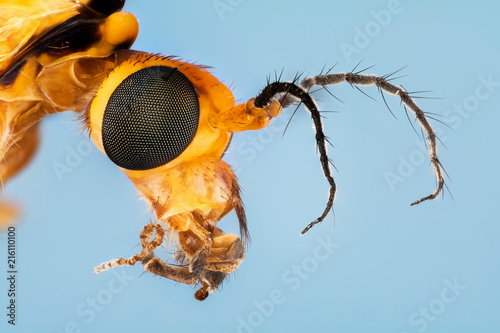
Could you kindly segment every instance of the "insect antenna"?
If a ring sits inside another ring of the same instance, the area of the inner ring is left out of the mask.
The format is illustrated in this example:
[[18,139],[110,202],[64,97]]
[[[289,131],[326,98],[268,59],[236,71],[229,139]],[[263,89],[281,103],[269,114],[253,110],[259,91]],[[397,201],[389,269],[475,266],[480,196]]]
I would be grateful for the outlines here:
[[330,163],[327,153],[326,142],[327,142],[326,137],[323,131],[323,125],[321,119],[321,115],[316,104],[306,89],[298,85],[294,82],[297,81],[299,76],[296,76],[293,82],[275,82],[267,85],[263,90],[256,98],[254,103],[256,107],[264,107],[270,103],[273,98],[277,95],[284,93],[291,95],[301,101],[310,112],[316,131],[316,139],[318,151],[320,156],[320,160],[324,174],[330,185],[329,196],[326,207],[321,215],[307,226],[301,233],[302,234],[306,233],[310,228],[324,220],[333,206],[336,190],[336,184],[331,174]]
[[324,134],[321,119],[321,115],[316,104],[310,94],[310,89],[315,86],[321,86],[330,93],[326,87],[331,85],[340,84],[346,82],[367,96],[374,99],[362,91],[358,86],[376,86],[379,90],[386,106],[392,114],[383,92],[399,97],[412,128],[419,135],[409,117],[408,108],[413,114],[420,127],[422,135],[428,146],[429,155],[436,179],[437,186],[434,192],[429,195],[410,203],[410,207],[427,200],[435,199],[442,191],[445,185],[443,176],[445,172],[437,155],[437,137],[427,119],[439,120],[430,117],[418,107],[414,100],[419,91],[409,92],[403,87],[395,86],[389,81],[397,79],[394,75],[404,69],[407,66],[381,77],[373,75],[359,74],[371,68],[371,67],[355,72],[360,64],[359,62],[350,73],[337,73],[329,74],[331,69],[325,74],[306,78],[297,84],[298,76],[294,78],[293,82],[278,82],[269,83],[257,97],[254,102],[256,107],[266,107],[276,96],[282,95],[278,99],[284,109],[298,100],[310,111],[316,131],[316,141],[324,174],[330,185],[329,197],[323,214],[307,226],[302,232],[302,235],[316,224],[320,223],[332,209],[336,191],[336,186],[329,167],[330,161],[327,155],[326,146],[327,139]]

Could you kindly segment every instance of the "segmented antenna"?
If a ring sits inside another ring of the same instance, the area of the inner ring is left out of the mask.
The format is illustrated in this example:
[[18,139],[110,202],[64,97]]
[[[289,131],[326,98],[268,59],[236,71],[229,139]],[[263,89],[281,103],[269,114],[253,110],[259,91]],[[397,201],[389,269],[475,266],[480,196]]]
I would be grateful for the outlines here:
[[340,73],[321,75],[306,78],[298,84],[294,82],[274,82],[267,85],[255,100],[255,107],[264,107],[277,97],[284,109],[298,100],[310,111],[316,131],[316,140],[323,172],[330,185],[329,196],[325,210],[317,219],[308,224],[300,234],[304,234],[315,225],[322,222],[332,208],[335,197],[336,187],[329,165],[331,162],[327,155],[326,145],[327,139],[324,135],[320,112],[309,92],[311,88],[318,86],[325,87],[346,82],[361,91],[358,86],[377,86],[388,108],[383,92],[391,94],[399,97],[405,108],[412,111],[422,129],[427,135],[427,141],[429,145],[429,154],[437,182],[437,189],[431,194],[413,202],[410,206],[415,205],[427,200],[435,199],[441,192],[444,186],[443,169],[437,155],[436,136],[425,114],[417,105],[406,90],[390,83],[390,77],[399,71],[394,72],[382,77],[371,75],[359,74],[365,70],[356,72],[354,70],[348,73]]

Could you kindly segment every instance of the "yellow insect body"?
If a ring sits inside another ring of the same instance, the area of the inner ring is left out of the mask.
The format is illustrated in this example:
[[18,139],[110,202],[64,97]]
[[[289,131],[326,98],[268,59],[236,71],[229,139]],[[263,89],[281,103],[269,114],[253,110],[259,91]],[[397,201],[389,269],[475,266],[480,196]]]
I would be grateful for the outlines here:
[[[425,116],[405,90],[390,83],[388,78],[351,72],[320,75],[307,78],[301,82],[270,82],[257,97],[236,106],[231,91],[203,67],[160,55],[128,50],[138,34],[138,22],[132,14],[120,11],[125,0],[0,0],[0,174],[3,183],[27,164],[38,146],[38,122],[46,115],[64,111],[84,112],[85,123],[94,144],[125,173],[154,212],[158,222],[146,225],[140,235],[142,250],[134,257],[114,259],[98,266],[93,270],[98,273],[119,265],[133,265],[141,261],[145,271],[188,285],[202,285],[195,295],[198,300],[203,300],[220,286],[228,274],[236,270],[245,257],[245,241],[248,237],[247,223],[237,180],[231,167],[221,160],[234,132],[257,130],[269,125],[272,118],[279,116],[284,108],[299,100],[310,111],[316,131],[316,140],[323,172],[330,185],[329,199],[323,214],[304,229],[303,233],[324,219],[332,207],[336,191],[326,151],[326,137],[323,132],[320,113],[309,92],[310,88],[347,82],[353,85],[373,85],[386,92],[397,96],[415,115],[423,130],[427,133],[431,160],[438,182],[436,192],[413,203],[435,198],[444,186],[441,166],[436,153],[436,137]],[[178,247],[173,256],[178,265],[169,265],[153,252],[163,243],[165,230],[177,239]],[[232,210],[236,211],[240,227],[240,235],[225,234],[216,224]],[[17,216],[13,204],[0,203],[0,226],[12,221]]]

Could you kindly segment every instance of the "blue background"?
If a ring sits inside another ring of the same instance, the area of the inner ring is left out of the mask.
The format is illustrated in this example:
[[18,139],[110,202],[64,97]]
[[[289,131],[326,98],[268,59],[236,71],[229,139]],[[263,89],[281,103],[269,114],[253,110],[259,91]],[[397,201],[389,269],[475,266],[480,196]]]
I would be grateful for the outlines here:
[[[283,79],[292,79],[297,72],[314,75],[338,62],[335,71],[351,71],[360,60],[363,67],[377,65],[367,72],[383,75],[407,65],[396,82],[411,91],[430,90],[423,95],[440,98],[417,100],[425,111],[437,113],[449,127],[433,121],[446,148],[440,143],[438,153],[451,179],[446,179],[453,198],[446,192],[436,200],[409,208],[409,203],[434,191],[435,180],[427,158],[422,158],[423,141],[412,129],[396,96],[385,96],[398,119],[392,117],[374,87],[362,88],[378,101],[373,101],[345,84],[331,89],[343,104],[321,90],[315,95],[321,110],[339,111],[326,114],[325,131],[336,147],[328,149],[338,171],[333,173],[338,185],[335,213],[302,237],[298,233],[325,208],[328,186],[320,167],[309,113],[300,108],[282,139],[283,128],[294,109],[289,109],[266,130],[236,134],[225,160],[234,166],[243,189],[252,240],[245,261],[225,286],[202,303],[194,300],[192,288],[144,273],[139,266],[93,275],[93,266],[112,258],[138,253],[138,233],[152,216],[129,180],[80,132],[81,125],[74,113],[59,114],[44,119],[42,147],[31,165],[5,187],[6,197],[21,201],[26,209],[17,229],[18,271],[17,326],[6,324],[7,286],[5,278],[0,278],[1,332],[136,332],[154,330],[177,332],[498,332],[500,307],[498,195],[498,136],[500,89],[498,83],[487,89],[480,78],[500,83],[498,1],[444,2],[400,0],[389,18],[379,13],[393,9],[394,1],[150,1],[128,0],[125,9],[135,14],[140,21],[140,34],[133,49],[172,55],[214,67],[210,71],[232,89],[237,100],[244,101],[255,96],[266,84],[266,77],[284,69]],[[54,169],[54,162],[64,163],[70,152],[80,150],[80,160],[59,180]],[[238,231],[234,212],[218,224],[227,232]],[[6,272],[6,236],[0,236],[0,272]],[[391,186],[387,179],[388,172],[402,177]],[[217,12],[215,4],[226,4],[225,10]],[[321,245],[332,242],[330,254]],[[358,53],[346,53],[347,44]]]

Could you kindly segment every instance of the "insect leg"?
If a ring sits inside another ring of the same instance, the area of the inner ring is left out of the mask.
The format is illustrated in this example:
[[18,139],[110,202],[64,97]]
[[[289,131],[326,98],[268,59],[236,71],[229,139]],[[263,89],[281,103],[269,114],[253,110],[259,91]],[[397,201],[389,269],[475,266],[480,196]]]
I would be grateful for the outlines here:
[[212,238],[209,231],[204,228],[197,221],[193,220],[190,225],[190,231],[195,235],[201,240],[201,247],[197,249],[191,259],[189,266],[189,270],[194,276],[198,277],[202,274],[205,269],[206,263],[210,253],[210,249],[212,245]]
[[155,257],[150,260],[144,264],[144,270],[156,275],[164,277],[177,282],[189,285],[195,284],[198,280],[198,278],[195,278],[188,268],[168,265],[161,259],[157,257]]
[[199,277],[195,277],[188,268],[169,265],[165,263],[162,259],[155,257],[144,265],[144,270],[156,275],[181,283],[189,285],[194,285],[198,282],[201,282],[201,287],[195,294],[195,299],[202,301],[206,299],[209,294],[217,290],[228,274],[222,272],[206,271]]
[[[206,263],[210,253],[210,249],[212,245],[212,236],[210,232],[207,228],[212,229],[209,225],[204,223],[204,216],[197,212],[192,212],[188,213],[182,213],[168,218],[167,225],[177,231],[181,252],[186,256],[183,260],[175,259],[189,267],[189,271],[196,277],[200,277],[205,269]],[[187,227],[187,229],[178,229],[178,227]]]

